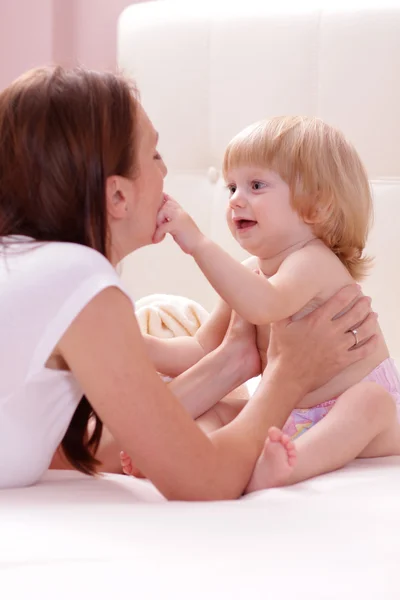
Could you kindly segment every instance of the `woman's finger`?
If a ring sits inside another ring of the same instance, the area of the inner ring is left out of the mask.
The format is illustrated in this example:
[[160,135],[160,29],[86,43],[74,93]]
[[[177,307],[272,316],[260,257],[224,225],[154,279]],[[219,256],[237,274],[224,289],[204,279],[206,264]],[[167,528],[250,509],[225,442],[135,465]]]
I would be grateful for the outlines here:
[[370,313],[372,312],[371,307],[371,298],[367,296],[364,296],[359,298],[356,302],[346,313],[335,319],[335,323],[340,330],[345,332],[353,329],[358,327],[362,323],[363,323]]
[[347,341],[347,349],[355,349],[356,346],[359,346],[364,344],[370,339],[377,334],[378,330],[377,314],[372,312],[364,319],[362,323],[355,327],[353,327],[346,333]]
[[329,299],[321,306],[319,307],[312,313],[316,321],[321,320],[325,323],[327,319],[333,320],[355,302],[360,295],[360,286],[357,284],[351,284],[346,286]]
[[366,341],[360,345],[350,348],[348,352],[346,353],[348,357],[351,357],[351,360],[346,361],[342,368],[344,368],[361,360],[365,359],[369,356],[377,349],[379,338],[379,336],[375,334]]

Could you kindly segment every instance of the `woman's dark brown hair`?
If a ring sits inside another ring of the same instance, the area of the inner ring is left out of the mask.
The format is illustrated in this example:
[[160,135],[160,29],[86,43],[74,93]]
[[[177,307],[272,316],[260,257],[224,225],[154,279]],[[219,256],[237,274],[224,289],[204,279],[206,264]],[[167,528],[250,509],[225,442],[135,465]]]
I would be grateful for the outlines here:
[[[72,242],[93,248],[106,256],[108,235],[105,187],[107,177],[113,175],[132,177],[136,170],[136,149],[137,95],[134,86],[122,77],[109,73],[99,73],[78,68],[69,70],[57,67],[32,70],[19,78],[0,94],[0,236],[25,235],[40,241]],[[102,431],[102,423],[84,396],[78,406],[62,443],[63,450],[68,460],[78,469],[92,475],[98,463],[95,457]],[[88,435],[88,422],[94,419],[94,426]]]

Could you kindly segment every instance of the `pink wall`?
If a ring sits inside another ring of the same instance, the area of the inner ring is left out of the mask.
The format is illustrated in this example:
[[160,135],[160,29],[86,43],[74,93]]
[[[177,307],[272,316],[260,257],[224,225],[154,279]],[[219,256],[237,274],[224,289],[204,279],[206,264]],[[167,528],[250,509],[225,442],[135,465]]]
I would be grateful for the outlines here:
[[85,66],[108,69],[115,66],[117,35],[117,20],[124,8],[134,3],[132,0],[76,0],[75,29],[76,36],[75,40],[76,44],[76,53],[78,58]]
[[1,58],[0,69],[0,89],[22,72],[34,66],[49,62],[52,55],[52,0],[0,0],[0,54]]
[[116,63],[116,38],[118,17],[124,8],[133,3],[146,0],[0,0],[0,55],[2,59],[0,65],[0,89],[4,88],[9,82],[26,70],[35,66],[56,63],[68,65],[79,63],[91,68],[100,69],[113,69]]

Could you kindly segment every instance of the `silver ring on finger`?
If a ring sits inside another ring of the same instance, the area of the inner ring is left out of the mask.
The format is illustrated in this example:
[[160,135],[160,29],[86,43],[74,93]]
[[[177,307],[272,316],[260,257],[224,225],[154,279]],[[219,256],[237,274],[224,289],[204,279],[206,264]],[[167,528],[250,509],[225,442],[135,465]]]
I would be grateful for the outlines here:
[[358,335],[358,329],[352,329],[349,331],[353,334],[355,342],[354,343],[353,347],[355,347],[359,344]]

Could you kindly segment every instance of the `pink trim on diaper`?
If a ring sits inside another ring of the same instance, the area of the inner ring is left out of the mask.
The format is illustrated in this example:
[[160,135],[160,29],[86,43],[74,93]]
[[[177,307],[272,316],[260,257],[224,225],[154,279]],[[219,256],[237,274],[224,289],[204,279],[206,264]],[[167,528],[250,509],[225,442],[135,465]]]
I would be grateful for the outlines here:
[[[335,398],[319,404],[313,407],[313,409],[316,409],[328,407],[332,407],[335,402],[336,402],[337,398]],[[313,410],[308,408],[309,409],[298,409],[301,410]]]

